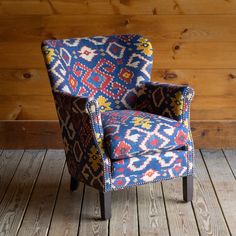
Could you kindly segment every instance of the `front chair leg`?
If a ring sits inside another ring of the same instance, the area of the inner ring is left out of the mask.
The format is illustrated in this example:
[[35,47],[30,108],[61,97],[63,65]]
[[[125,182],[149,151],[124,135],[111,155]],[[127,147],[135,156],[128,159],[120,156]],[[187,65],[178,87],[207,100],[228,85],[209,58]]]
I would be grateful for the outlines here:
[[70,189],[72,191],[73,191],[77,190],[79,183],[77,179],[71,176]]
[[101,218],[104,220],[110,219],[111,217],[111,192],[100,192],[100,198],[101,214]]
[[193,197],[193,177],[194,176],[191,175],[183,177],[183,198],[185,202],[187,202],[192,201]]

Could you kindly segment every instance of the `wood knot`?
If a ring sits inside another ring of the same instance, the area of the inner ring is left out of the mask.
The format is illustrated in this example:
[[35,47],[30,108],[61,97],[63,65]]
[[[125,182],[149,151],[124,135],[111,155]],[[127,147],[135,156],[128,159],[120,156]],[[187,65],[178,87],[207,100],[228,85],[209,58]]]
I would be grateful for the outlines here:
[[124,23],[126,27],[130,22],[130,20],[128,19],[126,19]]
[[228,75],[229,79],[236,79],[236,75],[231,73],[229,74]]
[[47,39],[54,40],[58,39],[51,33],[46,33],[46,35]]
[[152,12],[154,14],[152,15],[157,15],[157,9],[155,7]]
[[181,49],[180,48],[180,46],[179,45],[175,45],[174,49],[177,50]]
[[165,73],[163,78],[166,80],[172,79],[176,79],[178,77],[176,73],[172,72],[167,72]]
[[182,32],[181,30],[181,35],[188,32],[188,29],[186,27]]
[[30,79],[32,77],[31,73],[27,72],[25,72],[24,74],[23,72],[23,77],[26,79]]
[[202,138],[203,137],[207,135],[208,131],[207,130],[203,130],[201,133]]

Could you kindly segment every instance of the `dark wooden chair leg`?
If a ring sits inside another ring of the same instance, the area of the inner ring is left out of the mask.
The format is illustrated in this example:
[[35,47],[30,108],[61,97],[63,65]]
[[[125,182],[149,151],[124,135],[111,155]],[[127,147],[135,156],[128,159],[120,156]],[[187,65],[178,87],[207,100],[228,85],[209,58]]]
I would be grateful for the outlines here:
[[70,189],[72,191],[78,190],[77,189],[79,184],[78,180],[71,176]]
[[101,214],[101,218],[104,220],[110,219],[111,217],[111,192],[104,192],[106,193],[100,192],[100,198]]
[[192,201],[193,197],[193,177],[194,176],[191,175],[183,177],[183,198],[185,202],[187,202]]

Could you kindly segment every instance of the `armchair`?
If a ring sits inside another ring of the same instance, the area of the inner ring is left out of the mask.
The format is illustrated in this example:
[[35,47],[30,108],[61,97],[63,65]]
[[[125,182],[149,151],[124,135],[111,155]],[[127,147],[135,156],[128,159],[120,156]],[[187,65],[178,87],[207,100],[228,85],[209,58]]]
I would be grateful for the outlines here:
[[120,35],[116,36],[103,36],[57,40],[45,40],[42,44],[42,49],[49,76],[61,129],[68,169],[71,176],[71,183],[70,187],[72,191],[76,190],[79,181],[100,190],[101,214],[103,219],[109,219],[111,215],[111,191],[179,177],[183,177],[183,192],[185,201],[191,201],[193,188],[192,167],[194,150],[189,121],[190,104],[194,94],[193,89],[187,86],[164,84],[150,82],[150,74],[152,63],[152,46],[148,40],[139,35]]

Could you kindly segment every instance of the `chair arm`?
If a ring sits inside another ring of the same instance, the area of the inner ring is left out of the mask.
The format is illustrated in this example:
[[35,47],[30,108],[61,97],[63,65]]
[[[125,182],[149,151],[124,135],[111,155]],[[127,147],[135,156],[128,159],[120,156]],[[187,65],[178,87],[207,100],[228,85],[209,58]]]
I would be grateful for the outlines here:
[[188,123],[190,112],[190,106],[192,99],[194,95],[194,91],[191,87],[183,85],[168,84],[151,82],[146,82],[141,84],[138,89],[138,98],[136,106],[136,109],[171,118],[176,120],[184,124],[188,129],[189,127]]
[[61,129],[67,160],[68,168],[71,175],[88,184],[100,190],[105,191],[110,187],[110,174],[111,165],[109,157],[105,153],[103,145],[104,141],[104,136],[99,105],[93,98],[73,96],[69,94],[53,91],[55,101]]
[[188,156],[188,174],[193,174],[193,164],[192,166],[194,155],[194,146],[190,126],[190,106],[192,99],[194,95],[194,90],[190,87],[182,85],[166,84],[150,82],[146,82],[141,84],[138,89],[138,97],[136,107],[136,109],[163,116],[174,119],[182,123],[186,127],[187,127],[189,131],[188,135],[187,146],[186,145]]

